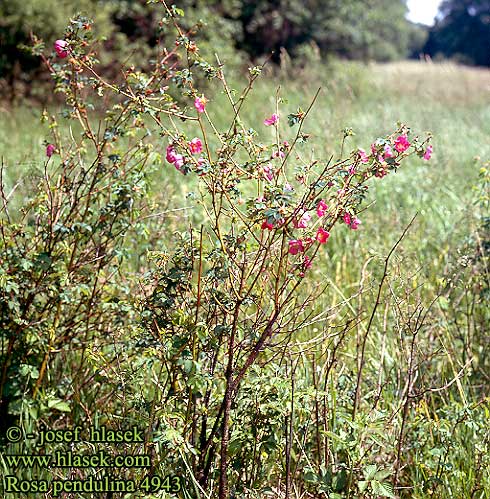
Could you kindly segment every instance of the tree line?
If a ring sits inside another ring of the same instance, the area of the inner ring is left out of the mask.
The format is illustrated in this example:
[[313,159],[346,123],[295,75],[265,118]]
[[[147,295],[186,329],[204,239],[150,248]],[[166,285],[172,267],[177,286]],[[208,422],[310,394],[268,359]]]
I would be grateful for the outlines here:
[[[423,53],[433,56],[453,57],[462,62],[481,65],[490,65],[490,0],[447,0],[442,3],[437,23],[430,29],[406,20],[407,7],[404,0],[261,0],[175,0],[176,8],[185,13],[181,23],[190,29],[195,23],[207,25],[198,35],[201,49],[220,53],[230,65],[269,57],[275,62],[280,62],[282,54],[302,62],[315,54],[321,58],[336,57],[361,60],[388,61],[418,56]],[[31,44],[32,33],[50,44],[61,37],[69,19],[80,12],[96,20],[94,28],[104,40],[100,63],[110,69],[115,61],[133,61],[138,65],[150,60],[158,45],[165,42],[163,33],[157,32],[165,12],[161,6],[149,4],[144,0],[69,0],[62,2],[55,0],[3,0],[0,4],[0,77],[8,89],[20,81],[28,87],[39,67],[39,61],[22,48]]]

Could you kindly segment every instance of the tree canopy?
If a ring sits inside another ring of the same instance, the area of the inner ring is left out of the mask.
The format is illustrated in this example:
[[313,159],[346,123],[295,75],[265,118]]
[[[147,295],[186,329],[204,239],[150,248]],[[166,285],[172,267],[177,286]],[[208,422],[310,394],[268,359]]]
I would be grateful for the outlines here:
[[446,0],[441,4],[439,15],[435,25],[430,31],[429,37],[424,50],[433,57],[442,56],[455,59],[461,62],[485,66],[490,66],[490,0]]
[[[405,0],[306,0],[299,2],[291,0],[175,0],[176,7],[186,12],[181,22],[188,27],[199,21],[208,26],[198,34],[201,48],[219,52],[225,59],[238,61],[251,60],[270,55],[277,63],[285,50],[291,58],[300,58],[313,49],[324,57],[332,55],[352,59],[386,61],[404,58],[424,44],[423,35],[420,28],[406,20],[407,7]],[[106,38],[101,60],[110,67],[112,62],[133,58],[139,65],[151,59],[152,50],[158,42],[158,23],[165,12],[157,3],[148,4],[145,0],[66,0],[61,3],[57,0],[3,0],[0,4],[0,76],[11,78],[22,76],[27,80],[40,62],[22,53],[19,47],[29,44],[30,32],[43,38],[49,46],[58,38],[62,38],[64,29],[70,18],[80,14],[95,18],[95,29]]]

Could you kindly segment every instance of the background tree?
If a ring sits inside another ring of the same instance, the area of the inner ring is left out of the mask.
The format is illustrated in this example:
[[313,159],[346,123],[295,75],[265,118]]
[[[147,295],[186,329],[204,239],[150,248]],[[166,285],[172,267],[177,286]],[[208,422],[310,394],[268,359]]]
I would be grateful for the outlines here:
[[407,8],[404,0],[353,0],[342,2],[335,0],[309,0],[300,3],[293,0],[277,0],[273,1],[242,0],[239,20],[243,31],[243,41],[239,45],[252,55],[267,54],[274,50],[277,60],[281,48],[286,49],[293,58],[303,44],[315,42],[324,55],[332,54],[342,57],[366,60],[372,59],[386,61],[408,56],[413,31],[418,29],[405,19]]
[[490,66],[490,0],[445,0],[441,5],[438,19],[431,31],[424,51],[434,57],[440,55],[457,59],[462,62],[485,66]]
[[70,0],[62,2],[51,0],[5,0],[0,3],[0,78],[5,78],[8,83],[9,90],[12,91],[15,84],[25,83],[26,87],[22,91],[29,91],[29,86],[32,75],[39,67],[39,58],[34,57],[22,49],[22,45],[29,45],[31,33],[47,41],[54,41],[62,36],[67,20],[79,11],[90,13],[97,12],[97,28],[100,34],[107,35],[110,30],[110,22],[108,4],[102,4],[96,0],[82,0],[74,2]]
[[[201,51],[208,58],[219,52],[221,60],[236,65],[271,54],[274,61],[279,62],[281,52],[285,50],[292,58],[304,57],[306,47],[317,45],[323,58],[331,55],[342,58],[385,61],[404,58],[423,44],[420,28],[405,19],[407,9],[405,0],[306,0],[302,3],[291,0],[228,0],[224,1],[178,0],[173,3],[186,14],[180,19],[183,29],[190,30],[194,25],[205,24],[206,28],[195,36]],[[49,44],[63,37],[64,20],[79,14],[90,17],[97,11],[97,29],[105,38],[104,49],[100,54],[101,65],[112,77],[119,72],[120,63],[124,61],[141,68],[153,58],[157,47],[168,42],[155,28],[161,23],[165,13],[160,9],[155,9],[144,0],[67,0],[61,4],[55,0],[4,0],[0,6],[0,41],[2,48],[0,59],[0,74],[8,83],[7,87],[12,88],[16,82],[24,83],[25,90],[31,90],[33,77],[39,63],[21,50],[22,45],[29,45],[31,32],[42,38]]]

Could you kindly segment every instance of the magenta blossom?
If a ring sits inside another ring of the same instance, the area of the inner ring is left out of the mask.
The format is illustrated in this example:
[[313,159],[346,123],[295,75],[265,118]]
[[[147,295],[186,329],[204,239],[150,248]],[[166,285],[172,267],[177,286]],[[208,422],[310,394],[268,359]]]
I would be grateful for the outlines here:
[[275,125],[278,121],[279,120],[279,116],[276,114],[272,114],[272,116],[271,117],[264,120],[264,125],[269,126]]
[[406,151],[410,146],[410,142],[409,142],[406,134],[403,134],[398,137],[395,141],[395,149],[400,153],[402,153]]
[[358,153],[361,163],[367,163],[369,160],[369,158],[366,153],[364,149],[359,148],[358,151]]
[[166,159],[169,163],[173,164],[175,168],[179,171],[181,171],[181,169],[185,162],[185,158],[181,154],[177,154],[172,144],[166,147]]
[[298,239],[299,240],[290,240],[288,244],[289,244],[289,248],[288,252],[293,255],[297,255],[300,252],[304,252],[305,249],[302,240]]
[[260,170],[260,171],[267,180],[272,181],[274,177],[274,171],[271,164],[270,163],[268,164],[263,166]]
[[423,159],[427,161],[429,161],[433,152],[433,146],[431,145],[429,145],[426,150],[423,156]]
[[166,159],[169,163],[173,164],[175,162],[176,158],[176,153],[174,148],[173,145],[169,145],[166,149]]
[[198,113],[202,113],[205,111],[205,107],[208,101],[204,96],[203,94],[201,97],[196,97],[194,101],[194,106],[198,112]]
[[202,143],[200,139],[196,137],[191,140],[188,144],[190,150],[192,154],[199,154],[201,153],[203,148]]
[[173,163],[175,167],[178,171],[180,171],[185,162],[185,158],[180,154],[176,154],[175,157],[175,159]]
[[353,217],[348,213],[346,212],[343,217],[343,221],[353,230],[359,229],[358,228],[361,223],[361,222],[357,217]]
[[46,155],[49,159],[52,156],[56,149],[56,146],[52,144],[48,144],[46,147]]
[[317,231],[316,238],[317,241],[321,244],[325,244],[330,236],[330,233],[322,227],[319,227]]
[[393,158],[393,153],[392,149],[390,145],[385,145],[384,148],[384,159]]
[[59,57],[61,58],[65,58],[67,57],[69,53],[68,48],[68,43],[64,40],[59,39],[55,41],[54,45],[54,49]]
[[294,220],[293,223],[296,229],[297,228],[307,228],[308,224],[308,223],[311,219],[311,215],[307,214],[309,213],[304,213],[299,220]]
[[316,212],[318,217],[323,217],[328,209],[328,207],[325,201],[322,198],[318,204]]
[[312,266],[312,262],[310,258],[308,255],[304,255],[304,263],[303,261],[304,269],[306,270],[311,268]]
[[268,229],[266,230],[273,230],[274,228],[273,224],[271,223],[266,219],[262,224],[261,227],[262,230]]
[[361,222],[357,217],[354,217],[351,222],[350,224],[350,228],[353,230],[357,230]]

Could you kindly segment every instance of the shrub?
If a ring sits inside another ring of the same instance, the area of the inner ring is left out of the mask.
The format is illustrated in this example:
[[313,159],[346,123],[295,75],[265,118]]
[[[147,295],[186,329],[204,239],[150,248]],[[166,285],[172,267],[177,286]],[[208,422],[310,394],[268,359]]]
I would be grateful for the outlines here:
[[[346,373],[334,381],[328,375],[337,361],[337,349],[365,315],[340,321],[331,337],[323,325],[321,341],[329,356],[318,372],[318,358],[292,349],[295,338],[326,319],[326,313],[311,315],[326,285],[315,281],[315,267],[328,256],[329,241],[341,230],[359,230],[370,183],[396,171],[410,154],[430,159],[431,147],[401,123],[391,135],[373,140],[370,149],[345,152],[353,129],[345,128],[339,156],[323,159],[308,151],[307,117],[318,96],[305,108],[285,113],[281,96],[258,123],[245,124],[241,112],[262,67],[249,69],[249,82],[240,93],[229,87],[222,66],[206,62],[191,36],[178,25],[179,10],[165,6],[164,28],[178,35],[170,51],[163,47],[149,73],[127,68],[123,83],[110,83],[96,72],[97,60],[86,19],[73,20],[54,56],[42,56],[66,101],[65,118],[78,124],[66,138],[56,119],[49,119],[52,136],[46,146],[45,168],[36,193],[14,220],[8,212],[8,195],[4,193],[0,262],[2,266],[2,336],[7,347],[1,354],[2,415],[21,415],[26,420],[53,420],[60,410],[72,424],[97,419],[119,426],[128,421],[147,427],[144,449],[154,457],[153,470],[172,470],[186,476],[186,487],[191,494],[226,498],[233,494],[249,497],[265,494],[274,482],[290,496],[293,480],[300,476],[304,490],[340,497],[359,491],[394,497],[387,476],[393,474],[396,486],[411,392],[404,392],[402,422],[398,437],[384,443],[382,464],[396,458],[393,472],[367,462],[363,448],[367,426],[375,435],[368,445],[378,445],[386,415],[361,410],[364,400],[365,348],[386,277],[390,254],[386,260],[376,302],[365,330],[357,332],[356,373]],[[150,178],[153,168],[168,168],[193,190],[186,195],[197,207],[190,222],[181,219],[159,239],[152,206]],[[229,101],[229,121],[223,128],[213,122],[213,100],[195,85],[199,78],[208,78],[221,88]],[[414,381],[414,352],[420,324],[418,320],[407,340],[412,345],[407,366],[408,386]],[[151,267],[139,282],[141,252],[147,248]],[[142,479],[141,471],[129,470],[135,476]],[[336,436],[328,427],[335,422]]]

